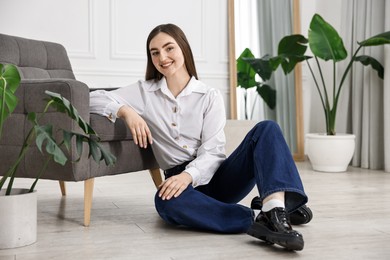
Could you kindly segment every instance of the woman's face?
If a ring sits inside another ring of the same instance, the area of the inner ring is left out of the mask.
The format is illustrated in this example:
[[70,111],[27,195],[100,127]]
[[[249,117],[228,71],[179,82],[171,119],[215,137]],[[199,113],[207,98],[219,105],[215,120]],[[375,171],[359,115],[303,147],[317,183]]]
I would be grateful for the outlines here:
[[165,33],[160,32],[150,41],[149,48],[153,64],[158,71],[167,78],[176,75],[183,75],[182,73],[188,74],[185,64],[184,57],[181,49],[173,37]]

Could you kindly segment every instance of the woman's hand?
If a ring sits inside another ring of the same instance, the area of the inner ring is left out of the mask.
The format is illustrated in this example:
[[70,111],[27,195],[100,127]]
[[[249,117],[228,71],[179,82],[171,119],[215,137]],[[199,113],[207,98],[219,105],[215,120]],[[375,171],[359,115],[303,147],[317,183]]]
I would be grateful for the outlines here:
[[133,137],[134,143],[142,148],[147,148],[147,143],[152,144],[153,141],[151,133],[148,126],[142,117],[137,114],[131,107],[126,106],[122,106],[118,111],[117,115],[125,121],[131,132]]
[[171,177],[165,180],[159,187],[159,197],[161,197],[163,201],[164,200],[168,200],[174,197],[178,197],[188,186],[188,185],[192,183],[192,178],[190,174],[186,172],[183,172],[179,174]]

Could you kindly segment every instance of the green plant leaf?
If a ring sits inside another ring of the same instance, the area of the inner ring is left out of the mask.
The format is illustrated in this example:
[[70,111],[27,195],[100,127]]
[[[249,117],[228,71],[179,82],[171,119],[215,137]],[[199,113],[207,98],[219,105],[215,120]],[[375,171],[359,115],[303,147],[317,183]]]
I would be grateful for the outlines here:
[[69,151],[71,146],[71,140],[73,135],[71,134],[73,133],[65,130],[62,130],[63,134],[63,142],[67,150]]
[[83,150],[83,146],[84,136],[78,134],[74,134],[76,135],[76,146],[78,154],[81,156]]
[[307,49],[307,45],[308,41],[304,36],[297,34],[293,34],[295,35],[290,35],[283,37],[279,43],[278,48],[278,56],[273,57],[269,59],[270,66],[273,70],[277,69],[280,64],[285,74],[290,73],[295,67],[297,63],[312,58],[304,55]]
[[46,91],[44,92],[52,98],[49,99],[53,102],[52,103],[51,105],[55,107],[57,111],[66,113],[69,116],[76,121],[80,128],[87,134],[97,135],[96,134],[96,133],[89,124],[82,119],[79,115],[78,111],[77,110],[68,100],[57,93]]
[[106,165],[111,166],[109,165],[114,165],[116,161],[116,157],[112,154],[104,149],[99,142],[97,142],[94,140],[91,141],[95,142],[99,149],[101,153],[101,155],[104,160]]
[[363,55],[355,57],[355,61],[358,61],[362,63],[362,64],[366,66],[371,65],[372,68],[377,71],[379,78],[383,79],[384,77],[384,68],[381,63],[374,58],[366,55]]
[[310,49],[314,55],[326,61],[331,60],[335,61],[335,62],[343,60],[347,57],[347,52],[344,46],[343,41],[336,30],[319,15],[315,14],[312,19],[310,25],[309,35],[308,36]]
[[11,91],[7,90],[5,92],[5,102],[8,109],[10,115],[13,111],[14,111],[18,103],[18,99]]
[[52,125],[48,125],[40,126],[36,125],[38,126],[35,126],[36,136],[36,144],[39,150],[43,153],[43,149],[42,148],[44,143],[46,143],[45,149],[47,153],[48,153],[53,156],[54,161],[62,165],[65,165],[67,158],[63,151],[61,149],[52,135]]
[[91,155],[93,159],[97,162],[99,162],[102,158],[102,156],[99,149],[97,143],[93,141],[95,140],[90,139],[88,140],[89,148],[89,158]]
[[387,32],[383,33],[382,33],[369,38],[361,42],[358,42],[358,44],[365,47],[370,46],[376,46],[380,45],[389,44],[390,42],[390,31]]
[[294,34],[292,35],[286,36],[280,40],[279,44],[278,45],[278,55],[291,56],[303,56],[307,49],[308,38],[307,40],[303,35],[298,34]]
[[1,69],[1,73],[0,78],[4,78],[7,83],[7,88],[10,92],[15,93],[18,87],[19,87],[20,81],[21,80],[19,72],[16,66],[11,64],[6,64]]
[[237,68],[237,86],[246,89],[251,88],[257,86],[257,81],[255,80],[256,72],[244,59],[245,58],[254,58],[254,56],[250,50],[250,49],[246,48],[241,54],[237,60],[236,62]]
[[9,64],[4,65],[0,63],[0,136],[1,138],[4,123],[8,116],[13,112],[17,105],[18,101],[17,97],[14,94],[19,86],[20,82],[20,76],[16,66]]
[[242,57],[242,60],[248,63],[255,72],[261,77],[263,81],[266,81],[270,79],[273,71],[270,65],[269,59],[269,55],[266,55],[261,58],[252,58]]
[[27,114],[27,119],[35,125],[37,122],[37,116],[35,112],[31,112]]
[[264,84],[262,85],[257,87],[256,90],[270,109],[274,109],[276,105],[276,90],[272,89],[269,85]]

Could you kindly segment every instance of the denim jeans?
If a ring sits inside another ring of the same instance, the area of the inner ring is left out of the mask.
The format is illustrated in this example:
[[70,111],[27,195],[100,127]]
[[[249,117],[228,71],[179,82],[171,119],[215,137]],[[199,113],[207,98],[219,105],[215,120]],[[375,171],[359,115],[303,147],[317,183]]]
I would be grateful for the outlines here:
[[179,197],[168,200],[162,200],[156,192],[155,201],[156,209],[161,217],[168,223],[199,229],[225,233],[245,233],[253,222],[253,210],[237,203],[243,199],[256,184],[261,200],[275,192],[284,191],[286,210],[290,212],[305,204],[307,200],[299,174],[279,126],[274,121],[262,121],[255,126],[236,149],[220,166],[208,184],[194,188],[190,185]]

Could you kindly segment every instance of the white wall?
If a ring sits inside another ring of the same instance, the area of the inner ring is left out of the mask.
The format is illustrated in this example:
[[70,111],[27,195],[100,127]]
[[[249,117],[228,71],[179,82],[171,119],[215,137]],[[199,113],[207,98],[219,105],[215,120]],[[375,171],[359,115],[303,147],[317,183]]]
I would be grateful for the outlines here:
[[0,33],[35,39],[58,42],[64,45],[68,52],[76,78],[86,83],[91,87],[117,87],[124,86],[144,77],[146,65],[146,38],[150,31],[157,25],[163,23],[175,23],[184,30],[191,45],[196,62],[199,77],[203,82],[221,90],[225,100],[227,116],[230,110],[229,96],[228,51],[227,8],[227,0],[215,0],[211,1],[203,0],[144,0],[140,1],[128,0],[12,0],[2,0],[0,12]]

